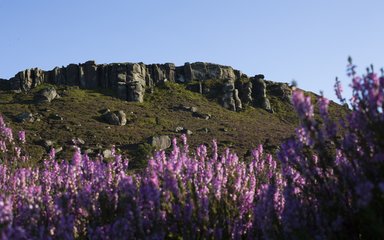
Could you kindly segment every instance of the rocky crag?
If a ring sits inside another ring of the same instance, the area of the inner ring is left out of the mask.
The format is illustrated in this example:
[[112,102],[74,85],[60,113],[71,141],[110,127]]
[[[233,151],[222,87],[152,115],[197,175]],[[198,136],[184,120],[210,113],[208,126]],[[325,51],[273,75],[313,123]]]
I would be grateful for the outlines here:
[[58,85],[78,86],[84,89],[95,89],[104,88],[113,89],[116,97],[129,101],[143,102],[145,94],[149,94],[153,91],[155,87],[167,81],[185,84],[192,90],[217,99],[223,107],[235,111],[241,110],[245,105],[249,105],[262,108],[268,111],[273,112],[266,92],[289,100],[291,93],[291,89],[286,83],[277,83],[264,80],[264,76],[260,74],[253,77],[249,77],[238,70],[233,69],[232,67],[209,63],[202,62],[190,63],[186,63],[182,66],[177,66],[171,63],[160,64],[126,63],[96,64],[95,61],[88,61],[81,64],[70,64],[65,67],[57,67],[52,70],[47,71],[37,68],[28,69],[18,73],[12,78],[8,80],[0,79],[0,89],[9,90],[28,91],[44,83],[48,83]]

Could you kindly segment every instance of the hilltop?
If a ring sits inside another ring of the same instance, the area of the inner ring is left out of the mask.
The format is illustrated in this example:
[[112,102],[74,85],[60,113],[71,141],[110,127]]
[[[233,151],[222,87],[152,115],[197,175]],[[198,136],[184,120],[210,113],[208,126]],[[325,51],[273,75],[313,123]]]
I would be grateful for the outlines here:
[[[262,143],[268,152],[275,153],[282,140],[291,137],[299,121],[290,102],[292,87],[287,84],[266,80],[262,74],[250,77],[231,67],[208,63],[187,63],[182,66],[171,64],[115,63],[97,65],[93,60],[82,64],[73,64],[47,71],[36,68],[21,71],[9,80],[0,80],[0,112],[14,129],[25,129],[28,137],[28,149],[34,159],[40,159],[52,146],[59,150],[62,157],[70,157],[73,150],[72,145],[80,146],[83,151],[91,155],[103,154],[108,158],[108,149],[114,145],[119,152],[129,155],[134,166],[142,166],[147,156],[156,149],[166,149],[170,144],[170,139],[181,134],[187,134],[191,146],[195,147],[199,144],[205,144],[209,146],[212,139],[217,139],[221,148],[229,147],[237,152],[241,158],[247,158],[251,149]],[[347,110],[332,102],[329,108],[333,117],[341,117]],[[306,93],[313,96],[314,103],[318,96],[312,93]]]

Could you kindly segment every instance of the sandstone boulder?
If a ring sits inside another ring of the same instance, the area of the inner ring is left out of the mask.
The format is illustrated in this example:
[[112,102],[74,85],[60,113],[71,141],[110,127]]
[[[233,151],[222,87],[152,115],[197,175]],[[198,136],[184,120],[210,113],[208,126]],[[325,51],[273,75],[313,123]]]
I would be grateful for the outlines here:
[[154,136],[148,139],[148,142],[154,149],[159,150],[163,150],[169,148],[171,145],[171,140],[169,136],[165,135],[160,135],[162,136]]
[[58,121],[63,121],[64,119],[61,115],[57,114],[50,114],[48,118],[49,120]]
[[107,149],[103,150],[102,154],[104,158],[109,158],[113,157],[112,151],[110,149]]
[[204,113],[200,112],[193,112],[192,116],[194,117],[203,119],[208,120],[212,117],[211,114]]
[[31,122],[31,123],[35,121],[35,119],[32,113],[28,112],[24,112],[19,114],[15,117],[15,120],[18,122]]
[[118,111],[111,112],[108,110],[102,115],[102,119],[106,122],[112,125],[118,125],[122,126],[126,125],[127,121],[126,115],[122,110]]
[[35,94],[34,98],[37,103],[50,102],[59,96],[55,88],[53,87],[49,87],[41,90]]

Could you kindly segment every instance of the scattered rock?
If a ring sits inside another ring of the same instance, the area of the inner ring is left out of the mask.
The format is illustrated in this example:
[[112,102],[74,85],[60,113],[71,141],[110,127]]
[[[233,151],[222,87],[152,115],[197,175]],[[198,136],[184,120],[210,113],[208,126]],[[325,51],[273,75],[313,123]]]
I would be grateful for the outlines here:
[[47,87],[49,88],[45,88],[36,93],[36,94],[34,97],[34,98],[37,103],[50,102],[56,98],[60,97],[59,96],[55,88],[53,87]]
[[63,147],[60,146],[56,148],[55,149],[56,154],[62,151],[63,151]]
[[101,115],[103,115],[111,111],[109,110],[111,109],[106,108],[104,109],[102,109],[98,111]]
[[94,152],[94,150],[92,149],[87,149],[83,152],[88,155],[90,154],[93,154]]
[[177,128],[176,126],[175,132],[180,133],[184,133],[188,135],[192,135],[193,133],[192,131],[183,127],[179,126]]
[[188,134],[186,135],[191,135],[194,133],[192,131],[188,129],[184,129],[183,133]]
[[119,119],[120,123],[119,125],[126,125],[127,121],[126,114],[125,115],[124,111],[120,110],[120,111],[115,112],[115,115],[116,113]]
[[105,158],[109,158],[113,157],[112,152],[110,149],[106,149],[102,151],[102,156]]
[[111,112],[110,113],[109,109],[105,111],[105,112],[101,117],[108,123],[112,125],[118,125],[122,126],[126,125],[127,121],[126,115],[123,110]]
[[175,132],[178,132],[176,133],[181,132],[184,130],[184,127],[178,126],[177,128],[176,126]]
[[53,148],[54,142],[51,140],[43,140],[42,142],[42,146],[47,149],[50,149],[52,146]]
[[157,150],[163,150],[169,148],[171,145],[171,140],[169,136],[165,135],[160,135],[162,136],[154,136],[148,139],[148,143]]
[[196,107],[191,107],[190,109],[191,113],[192,111],[193,113],[198,111],[198,108]]
[[194,106],[188,106],[181,104],[179,106],[175,107],[173,107],[177,110],[185,111],[190,112],[192,112],[193,113],[198,111],[198,108]]
[[85,143],[85,141],[83,139],[79,138],[73,138],[72,141],[73,144],[78,145],[84,145]]
[[39,109],[39,111],[44,112],[51,112],[51,110],[47,108],[41,108],[43,109]]
[[35,121],[35,119],[32,113],[28,112],[24,112],[22,113],[21,113],[15,117],[15,120],[18,122],[31,122],[31,123]]
[[209,114],[198,112],[194,112],[193,115],[194,117],[203,119],[208,120],[211,118],[211,115]]
[[64,128],[66,131],[72,132],[72,128],[68,127],[70,126],[65,125]]
[[58,114],[52,114],[48,117],[50,120],[59,121],[63,121],[63,117]]
[[199,129],[196,131],[208,133],[210,132],[210,129],[208,128],[202,128],[200,129]]

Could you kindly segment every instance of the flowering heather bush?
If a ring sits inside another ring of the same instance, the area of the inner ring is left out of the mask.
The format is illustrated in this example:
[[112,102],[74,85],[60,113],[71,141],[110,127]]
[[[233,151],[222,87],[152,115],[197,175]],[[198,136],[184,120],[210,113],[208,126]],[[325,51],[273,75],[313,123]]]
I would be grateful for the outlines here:
[[[302,121],[297,138],[284,143],[279,154],[285,185],[283,192],[285,206],[280,216],[282,229],[287,235],[305,238],[325,238],[372,239],[384,238],[384,116],[383,112],[384,90],[384,76],[379,77],[373,71],[373,67],[362,77],[357,76],[351,59],[349,59],[348,74],[352,79],[353,97],[351,101],[352,109],[351,113],[337,124],[331,121],[328,114],[328,100],[322,97],[318,101],[320,115],[324,123],[320,124],[313,119],[313,108],[308,97],[299,92],[293,94],[293,103]],[[344,103],[340,82],[336,79],[335,90],[340,101]]]
[[[261,145],[252,152],[253,160],[247,163],[240,161],[236,155],[227,150],[219,157],[215,140],[212,145],[212,152],[208,153],[206,146],[201,146],[194,152],[190,152],[184,135],[180,147],[174,139],[172,153],[158,152],[149,160],[148,165],[141,173],[128,173],[128,160],[114,153],[114,160],[107,162],[101,156],[91,160],[78,149],[70,161],[56,159],[54,148],[39,167],[24,167],[29,160],[23,149],[25,141],[25,132],[19,132],[17,140],[0,115],[0,239],[203,239],[322,239],[343,238],[360,239],[384,237],[383,219],[384,213],[384,126],[383,122],[384,76],[378,77],[371,68],[365,76],[357,77],[351,60],[348,69],[352,78],[353,96],[351,113],[338,123],[333,122],[328,115],[328,100],[321,96],[318,100],[321,123],[314,120],[314,109],[309,98],[299,91],[293,93],[292,100],[301,120],[301,124],[297,129],[297,136],[284,143],[278,155],[279,161],[275,161],[271,155],[264,153]],[[336,92],[342,102],[340,83],[336,83]]]
[[0,236],[5,239],[47,239],[51,238],[66,239],[80,238],[103,239],[157,239],[181,237],[185,239],[230,238],[238,238],[251,235],[254,231],[254,212],[263,209],[254,209],[254,204],[258,198],[263,198],[271,178],[276,175],[277,164],[270,155],[264,155],[262,146],[253,151],[254,160],[248,164],[239,161],[236,155],[226,151],[222,156],[218,156],[216,142],[213,142],[213,153],[208,155],[206,146],[200,146],[194,154],[189,154],[189,149],[184,136],[182,149],[173,140],[173,150],[167,157],[164,152],[159,152],[149,160],[148,166],[143,173],[127,175],[128,161],[116,154],[113,161],[107,163],[101,158],[91,160],[77,149],[71,162],[57,160],[53,149],[41,168],[22,168],[17,164],[26,160],[20,155],[14,154],[14,148],[25,140],[23,133],[19,134],[20,139],[17,143],[11,136],[11,131],[0,118],[1,123],[0,134],[4,146],[3,155],[13,157],[0,165]]

